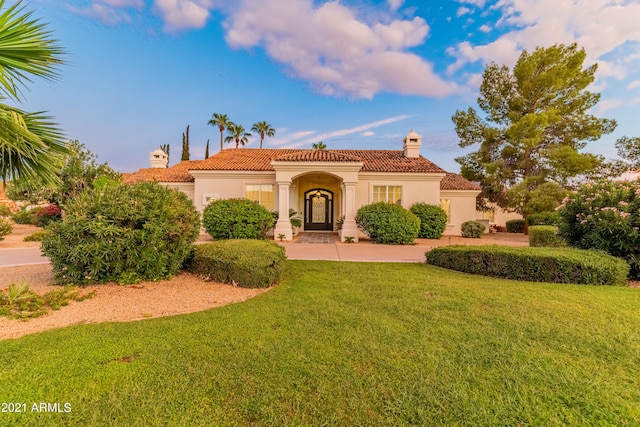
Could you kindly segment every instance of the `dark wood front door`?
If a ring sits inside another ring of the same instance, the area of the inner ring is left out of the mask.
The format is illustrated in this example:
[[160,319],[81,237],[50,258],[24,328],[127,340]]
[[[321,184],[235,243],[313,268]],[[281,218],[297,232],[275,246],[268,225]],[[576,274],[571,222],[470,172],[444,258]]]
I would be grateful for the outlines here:
[[305,192],[304,230],[320,230],[333,231],[333,193],[327,190],[321,189],[313,189]]

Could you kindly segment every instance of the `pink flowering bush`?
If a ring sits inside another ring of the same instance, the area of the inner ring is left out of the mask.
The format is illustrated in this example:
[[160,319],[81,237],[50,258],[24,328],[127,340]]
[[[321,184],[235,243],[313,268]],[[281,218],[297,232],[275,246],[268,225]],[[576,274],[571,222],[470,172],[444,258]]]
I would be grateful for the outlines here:
[[630,278],[640,278],[640,180],[636,181],[602,181],[585,185],[575,192],[569,195],[558,209],[560,217],[559,226],[559,234],[566,240],[569,245],[585,249],[596,249],[624,259],[630,264]]

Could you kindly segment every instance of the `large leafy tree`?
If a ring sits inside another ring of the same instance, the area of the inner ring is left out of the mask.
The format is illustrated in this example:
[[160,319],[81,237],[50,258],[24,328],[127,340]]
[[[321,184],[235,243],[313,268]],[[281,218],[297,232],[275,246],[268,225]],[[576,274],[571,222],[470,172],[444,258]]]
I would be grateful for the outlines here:
[[32,18],[32,12],[25,11],[20,1],[5,9],[5,0],[0,0],[0,175],[3,181],[10,179],[23,181],[40,180],[46,183],[58,182],[57,168],[61,156],[68,152],[63,134],[49,116],[42,112],[29,113],[3,102],[7,100],[19,103],[22,99],[22,89],[33,76],[53,80],[58,76],[57,67],[63,63],[62,57],[64,53],[44,24]]
[[212,117],[208,122],[209,125],[216,126],[219,128],[220,134],[220,151],[224,150],[223,149],[223,134],[226,128],[233,123],[229,119],[227,115],[225,114],[214,113]]
[[243,146],[248,143],[248,138],[251,137],[251,134],[246,132],[243,126],[232,123],[229,123],[227,127],[228,136],[225,138],[225,142],[230,143],[235,141],[235,146],[236,150],[241,144]]
[[465,111],[457,111],[452,118],[462,147],[478,146],[478,150],[456,159],[461,165],[461,173],[465,178],[479,182],[483,190],[481,196],[505,209],[527,216],[538,209],[537,200],[542,192],[546,195],[555,194],[561,199],[564,194],[563,189],[568,188],[577,177],[584,176],[600,169],[603,164],[603,157],[581,152],[587,142],[598,140],[602,135],[613,132],[616,126],[615,120],[597,118],[587,112],[599,101],[600,96],[585,89],[593,82],[597,66],[582,67],[587,54],[575,44],[567,46],[559,44],[546,48],[537,48],[531,53],[523,51],[513,70],[493,63],[489,64],[484,71],[478,104],[483,113],[482,118],[472,107]]
[[260,143],[259,148],[262,149],[263,143],[265,136],[272,137],[275,135],[276,131],[265,120],[260,122],[254,123],[251,129],[252,131],[257,132],[260,136]]
[[77,140],[73,140],[68,143],[69,153],[59,157],[59,162],[57,166],[59,182],[54,184],[47,184],[40,179],[31,180],[27,182],[23,181],[12,182],[7,193],[12,200],[27,200],[33,202],[47,201],[63,206],[68,199],[77,195],[85,190],[95,188],[105,181],[120,181],[120,174],[112,169],[107,163],[97,163],[97,156]]

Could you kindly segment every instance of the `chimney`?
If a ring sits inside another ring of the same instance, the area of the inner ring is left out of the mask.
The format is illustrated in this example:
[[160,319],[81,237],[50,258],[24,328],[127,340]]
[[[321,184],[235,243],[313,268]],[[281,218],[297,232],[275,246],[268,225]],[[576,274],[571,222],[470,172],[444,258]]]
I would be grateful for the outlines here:
[[408,135],[404,138],[403,142],[403,146],[404,156],[408,158],[417,158],[420,156],[421,140],[422,140],[421,136],[414,132],[413,128]]
[[168,168],[168,155],[164,151],[160,149],[156,149],[155,151],[151,152],[150,156],[151,168]]

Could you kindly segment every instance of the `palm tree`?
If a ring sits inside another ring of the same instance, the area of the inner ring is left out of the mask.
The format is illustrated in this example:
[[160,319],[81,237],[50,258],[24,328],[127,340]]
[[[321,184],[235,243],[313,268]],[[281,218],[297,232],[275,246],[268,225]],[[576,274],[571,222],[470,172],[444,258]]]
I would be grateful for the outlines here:
[[253,124],[251,130],[256,132],[260,134],[260,144],[259,148],[262,149],[263,141],[265,136],[272,137],[275,135],[276,131],[266,121],[262,121]]
[[251,137],[251,134],[247,133],[246,132],[243,126],[234,124],[235,123],[228,123],[227,130],[229,135],[225,138],[225,142],[229,143],[235,141],[236,145],[236,149],[241,145],[245,145],[248,141],[248,137]]
[[321,141],[317,142],[319,143],[313,143],[312,145],[312,149],[324,150],[327,148],[326,144],[325,144]]
[[[30,113],[0,102],[0,175],[3,181],[10,179],[22,180],[26,182],[41,180],[46,184],[59,183],[60,179],[57,173],[60,167],[62,157],[69,152],[63,133],[48,115],[42,112]],[[31,18],[32,12],[26,12],[19,1],[0,13],[0,100],[22,101],[22,88],[32,75],[52,81],[58,77],[57,67],[65,62],[60,58],[65,53],[43,23]],[[0,0],[0,11],[5,7],[5,0]]]
[[223,133],[225,129],[229,127],[232,122],[228,118],[227,114],[222,114],[214,113],[211,120],[208,121],[208,124],[214,126],[218,126],[220,133],[220,151],[224,150],[223,149]]

